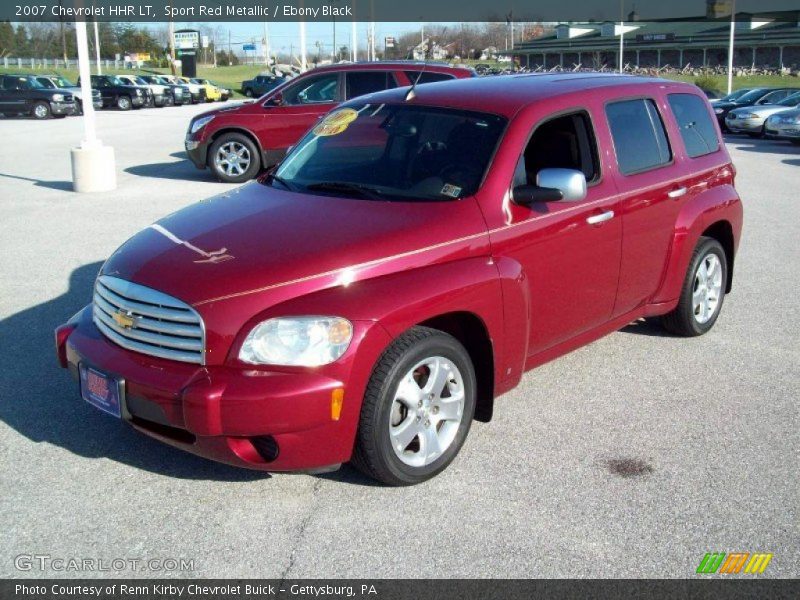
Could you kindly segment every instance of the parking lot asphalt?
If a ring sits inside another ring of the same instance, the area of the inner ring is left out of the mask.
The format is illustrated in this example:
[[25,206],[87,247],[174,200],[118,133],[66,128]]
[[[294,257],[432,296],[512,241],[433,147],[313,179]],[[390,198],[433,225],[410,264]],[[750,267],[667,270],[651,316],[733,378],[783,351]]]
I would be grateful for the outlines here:
[[[130,235],[172,211],[231,187],[215,182],[184,159],[183,137],[189,118],[203,107],[177,107],[124,113],[105,111],[97,115],[100,138],[115,147],[119,188],[111,194],[77,195],[71,192],[69,148],[81,141],[81,118],[36,122],[24,119],[0,119],[0,576],[391,577],[692,577],[705,552],[767,552],[775,554],[764,576],[800,577],[800,517],[798,419],[800,344],[797,283],[800,278],[800,148],[787,143],[730,136],[727,144],[738,170],[737,185],[745,206],[745,226],[732,289],[713,332],[696,339],[674,339],[648,323],[637,323],[527,374],[518,388],[497,400],[492,423],[475,423],[460,457],[440,476],[415,488],[380,488],[348,467],[329,475],[267,475],[212,463],[155,442],[81,401],[71,377],[56,366],[51,331],[90,301],[92,281],[103,260]],[[195,561],[191,572],[115,571],[102,572],[18,571],[15,556],[43,553],[54,558],[183,558]]]

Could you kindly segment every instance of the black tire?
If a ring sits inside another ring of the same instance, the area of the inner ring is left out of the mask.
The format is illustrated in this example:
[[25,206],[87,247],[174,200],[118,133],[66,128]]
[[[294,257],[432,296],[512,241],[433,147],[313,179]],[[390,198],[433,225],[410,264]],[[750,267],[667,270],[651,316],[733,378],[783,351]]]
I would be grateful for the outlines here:
[[116,98],[115,104],[119,110],[126,111],[131,110],[132,104],[130,97],[126,95],[121,95]]
[[248,88],[244,90],[244,94],[246,97],[251,98],[254,96],[253,91],[249,88]]
[[[721,311],[724,301],[728,270],[727,258],[724,249],[717,240],[706,237],[701,237],[698,242],[689,264],[677,307],[671,312],[662,317],[661,321],[666,330],[676,335],[687,337],[703,335],[713,327]],[[693,297],[695,290],[697,272],[702,262],[711,254],[716,255],[722,268],[721,276],[722,286],[718,302],[711,317],[702,324],[695,316]]]
[[[413,327],[395,340],[383,353],[375,366],[364,397],[354,451],[351,462],[361,472],[385,484],[397,486],[417,484],[433,477],[445,469],[457,455],[469,432],[476,404],[476,382],[475,371],[466,349],[453,337],[443,332],[425,327]],[[395,392],[402,378],[420,361],[432,356],[441,356],[451,361],[461,373],[463,379],[464,399],[463,414],[455,437],[441,455],[428,465],[415,467],[402,462],[392,449],[389,428],[390,418]]]
[[45,101],[38,101],[33,104],[31,111],[31,115],[35,118],[39,120],[44,120],[50,118],[52,114],[51,108],[49,103]]
[[792,139],[790,140],[791,144],[796,145],[800,145],[800,139]]
[[[243,134],[231,132],[222,135],[217,138],[210,147],[207,161],[209,168],[219,181],[227,183],[242,183],[254,178],[261,169],[261,163],[260,152],[257,146],[250,138]],[[224,145],[230,143],[240,144],[246,148],[249,153],[250,160],[249,165],[240,175],[230,175],[216,165],[215,158],[220,148]]]
[[748,135],[749,137],[757,139],[766,137],[765,136],[765,126],[764,124],[759,132],[749,132]]

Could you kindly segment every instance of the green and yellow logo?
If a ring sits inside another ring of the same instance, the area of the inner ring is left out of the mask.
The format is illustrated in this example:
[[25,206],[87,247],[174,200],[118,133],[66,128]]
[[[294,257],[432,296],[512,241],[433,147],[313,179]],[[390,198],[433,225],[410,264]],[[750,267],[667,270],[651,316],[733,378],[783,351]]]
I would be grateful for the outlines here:
[[702,574],[711,574],[715,573],[724,574],[738,574],[741,572],[748,574],[757,574],[764,573],[773,556],[771,553],[753,553],[739,552],[727,554],[720,552],[718,553],[706,553],[697,568],[696,572]]

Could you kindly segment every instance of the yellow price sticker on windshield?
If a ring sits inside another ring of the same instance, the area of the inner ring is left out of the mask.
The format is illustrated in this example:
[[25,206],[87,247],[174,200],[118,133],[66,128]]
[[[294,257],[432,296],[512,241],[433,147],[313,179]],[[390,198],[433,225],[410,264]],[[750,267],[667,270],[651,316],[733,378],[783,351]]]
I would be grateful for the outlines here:
[[313,129],[313,133],[318,136],[330,136],[337,135],[346,130],[349,126],[358,116],[358,112],[350,108],[342,108],[331,113],[324,117],[322,121]]

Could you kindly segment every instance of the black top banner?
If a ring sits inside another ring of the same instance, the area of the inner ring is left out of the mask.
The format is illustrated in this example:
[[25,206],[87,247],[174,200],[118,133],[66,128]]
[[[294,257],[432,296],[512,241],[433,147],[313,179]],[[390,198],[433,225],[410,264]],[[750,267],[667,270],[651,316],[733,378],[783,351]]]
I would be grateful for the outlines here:
[[[730,13],[731,0],[669,0],[622,0],[509,0],[346,0],[1,0],[0,5],[0,20],[14,21],[69,21],[82,20],[142,22],[164,22],[172,20],[181,22],[296,21],[323,22],[337,20],[364,22],[473,22],[612,21],[629,20],[628,16],[634,9],[641,20],[680,19],[697,21],[722,17],[726,10]],[[774,13],[774,19],[797,22],[800,15],[798,0],[737,0],[735,6],[737,14],[756,13],[760,15]]]

